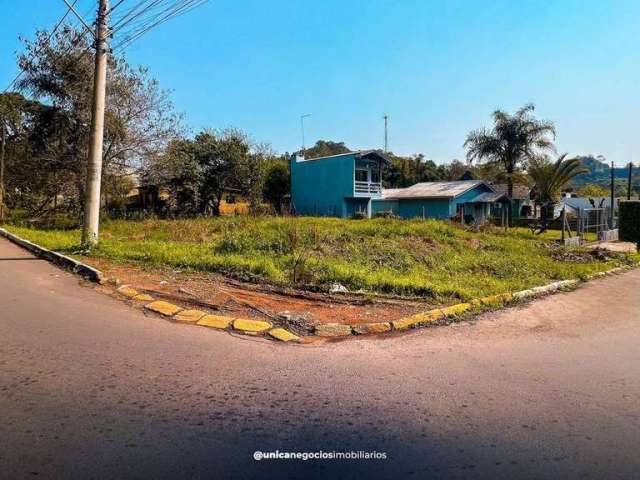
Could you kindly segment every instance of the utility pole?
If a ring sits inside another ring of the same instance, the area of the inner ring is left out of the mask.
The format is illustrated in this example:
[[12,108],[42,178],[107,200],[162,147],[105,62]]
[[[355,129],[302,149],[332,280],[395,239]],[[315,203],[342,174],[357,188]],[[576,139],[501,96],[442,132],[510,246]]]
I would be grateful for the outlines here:
[[91,247],[97,245],[99,234],[99,221],[101,197],[101,183],[104,125],[108,45],[107,41],[109,33],[108,22],[109,0],[99,0],[95,31],[95,67],[93,93],[91,129],[87,174],[84,211],[84,218],[82,234],[82,244],[86,247]]
[[628,172],[628,183],[627,196],[627,200],[631,200],[632,180],[633,163],[629,161]]
[[302,150],[304,156],[305,150],[305,140],[304,123],[304,119],[311,116],[311,114],[305,114],[300,116],[301,127],[302,145]]
[[388,151],[388,114],[383,115],[384,121],[384,153],[387,153]]
[[614,163],[615,162],[611,161],[611,167],[610,171],[611,173],[610,178],[611,176],[610,183],[610,202],[611,200],[610,207],[610,229],[614,229]]
[[6,128],[5,117],[3,116],[1,117],[2,125],[1,141],[0,150],[0,221],[4,221],[5,211],[5,204],[4,206],[5,196],[4,178],[5,168],[5,155],[6,133]]

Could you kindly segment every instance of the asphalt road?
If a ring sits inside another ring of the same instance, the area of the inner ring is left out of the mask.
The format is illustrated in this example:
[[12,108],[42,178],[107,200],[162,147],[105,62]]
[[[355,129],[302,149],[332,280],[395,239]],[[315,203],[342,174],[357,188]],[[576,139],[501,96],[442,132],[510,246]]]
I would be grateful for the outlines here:
[[[362,339],[315,346],[288,346],[260,339],[236,338],[226,333],[172,323],[135,310],[118,300],[79,284],[78,279],[0,239],[0,478],[368,478],[638,478],[640,472],[640,270],[590,283],[574,292],[555,295],[531,304],[480,317],[476,323],[426,329],[375,340]],[[253,460],[253,451],[385,451],[387,460]]]

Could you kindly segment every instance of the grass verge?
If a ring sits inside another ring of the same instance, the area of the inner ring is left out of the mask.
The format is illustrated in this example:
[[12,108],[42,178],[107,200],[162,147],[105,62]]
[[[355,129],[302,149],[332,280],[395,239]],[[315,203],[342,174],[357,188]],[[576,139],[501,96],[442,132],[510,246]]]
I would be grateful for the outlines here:
[[[490,227],[476,232],[438,220],[416,220],[378,219],[360,221],[328,218],[288,218],[240,216],[179,220],[105,221],[102,226],[101,243],[88,255],[118,262],[132,262],[146,266],[219,272],[243,280],[267,282],[279,285],[294,285],[314,289],[323,289],[338,282],[351,290],[427,297],[446,303],[530,288],[558,280],[578,278],[640,260],[640,254],[611,255],[603,258],[578,250],[568,257],[553,245],[548,236],[536,236],[527,229],[505,229]],[[6,229],[47,248],[74,255],[79,253],[79,230],[6,225]]]

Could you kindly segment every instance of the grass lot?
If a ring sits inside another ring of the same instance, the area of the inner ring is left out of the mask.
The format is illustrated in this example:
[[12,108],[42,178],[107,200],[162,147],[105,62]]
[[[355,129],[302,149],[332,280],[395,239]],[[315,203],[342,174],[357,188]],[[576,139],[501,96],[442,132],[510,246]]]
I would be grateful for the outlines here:
[[[558,260],[560,252],[552,247],[549,238],[557,238],[557,232],[539,237],[524,229],[505,230],[491,227],[481,232],[474,232],[437,220],[399,220],[395,219],[349,220],[326,218],[286,218],[237,216],[211,219],[122,221],[103,222],[100,245],[89,255],[119,262],[133,262],[148,266],[169,266],[177,268],[220,272],[238,278],[282,285],[303,285],[314,288],[325,288],[337,281],[352,290],[423,296],[446,302],[523,289],[556,280],[581,277],[640,258],[636,255],[603,261],[584,255],[580,263]],[[13,225],[5,228],[42,246],[69,254],[77,253],[80,236],[79,230],[37,229]]]

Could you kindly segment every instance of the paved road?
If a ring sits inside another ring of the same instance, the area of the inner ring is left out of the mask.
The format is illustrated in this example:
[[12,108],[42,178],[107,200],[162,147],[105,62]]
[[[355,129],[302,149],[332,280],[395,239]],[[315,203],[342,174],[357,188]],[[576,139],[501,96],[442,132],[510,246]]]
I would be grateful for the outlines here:
[[[279,478],[369,478],[638,478],[640,467],[640,270],[588,284],[573,293],[555,295],[523,307],[481,317],[475,324],[427,329],[382,340],[358,340],[318,346],[287,346],[258,339],[238,339],[224,333],[169,322],[143,314],[110,297],[79,284],[78,280],[0,239],[0,478]],[[386,451],[388,460],[317,461],[253,460],[253,451],[287,451]]]

